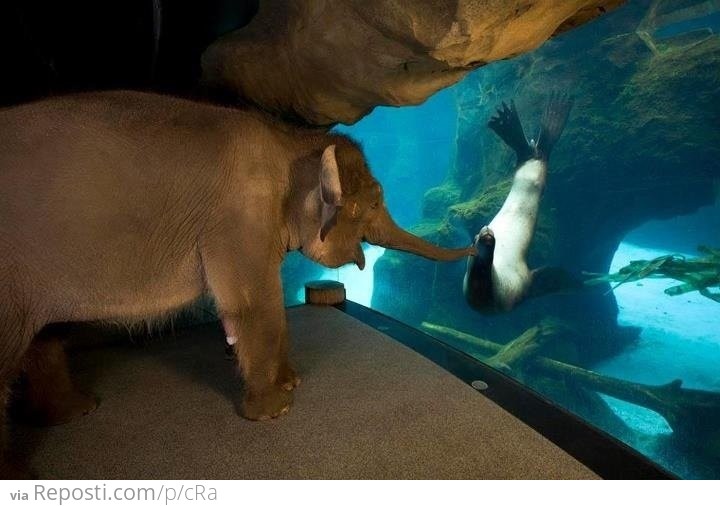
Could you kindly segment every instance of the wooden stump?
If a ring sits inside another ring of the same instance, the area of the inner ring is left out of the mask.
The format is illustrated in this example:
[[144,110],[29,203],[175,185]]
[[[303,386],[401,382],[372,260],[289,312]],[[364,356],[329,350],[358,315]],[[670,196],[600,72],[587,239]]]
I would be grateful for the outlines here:
[[325,305],[336,305],[344,302],[346,294],[344,284],[336,281],[322,280],[309,282],[305,284],[305,300],[306,304]]

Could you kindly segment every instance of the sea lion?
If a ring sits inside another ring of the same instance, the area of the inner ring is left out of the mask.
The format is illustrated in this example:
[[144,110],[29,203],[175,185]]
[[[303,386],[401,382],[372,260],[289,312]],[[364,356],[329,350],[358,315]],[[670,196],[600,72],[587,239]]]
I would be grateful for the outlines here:
[[564,94],[554,93],[550,98],[542,117],[540,131],[537,140],[527,141],[513,100],[509,106],[504,102],[487,124],[504,142],[516,152],[517,162],[512,187],[501,209],[489,224],[483,227],[475,237],[473,244],[477,251],[475,256],[469,257],[463,285],[463,292],[469,305],[480,312],[491,313],[509,311],[526,298],[576,286],[576,280],[562,269],[546,267],[530,271],[525,260],[528,248],[534,233],[541,196],[545,185],[550,152],[562,133],[572,105],[572,100]]

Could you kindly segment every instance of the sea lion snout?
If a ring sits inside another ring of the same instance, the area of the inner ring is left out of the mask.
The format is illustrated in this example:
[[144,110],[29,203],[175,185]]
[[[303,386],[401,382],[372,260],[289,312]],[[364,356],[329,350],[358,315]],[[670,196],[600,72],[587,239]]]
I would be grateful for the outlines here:
[[488,246],[494,246],[495,242],[495,237],[493,232],[488,226],[484,226],[475,237],[474,244],[476,247],[481,244]]
[[475,261],[488,266],[492,265],[494,255],[495,243],[496,243],[494,233],[488,226],[484,226],[475,237],[473,246],[476,251],[474,257]]

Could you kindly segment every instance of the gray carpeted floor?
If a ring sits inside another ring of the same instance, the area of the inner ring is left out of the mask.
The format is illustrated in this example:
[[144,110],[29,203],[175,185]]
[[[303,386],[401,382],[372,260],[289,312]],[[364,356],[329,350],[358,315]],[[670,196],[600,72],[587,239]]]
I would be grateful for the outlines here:
[[97,411],[71,424],[44,429],[18,428],[14,431],[15,446],[23,448],[32,467],[41,477],[114,479],[359,478],[596,478],[586,467],[450,374],[384,335],[333,308],[305,306],[289,309],[294,362],[303,380],[296,393],[295,403],[289,415],[270,422],[249,422],[236,415],[239,382],[231,361],[225,359],[223,335],[215,324],[183,330],[173,338],[142,347],[127,345],[108,346],[79,352],[73,361],[81,385],[101,396],[102,402]]

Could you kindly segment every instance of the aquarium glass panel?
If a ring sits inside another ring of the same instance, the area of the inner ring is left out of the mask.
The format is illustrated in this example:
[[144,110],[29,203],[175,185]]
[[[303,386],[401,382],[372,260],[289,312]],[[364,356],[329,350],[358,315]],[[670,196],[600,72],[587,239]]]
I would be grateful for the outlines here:
[[[384,186],[388,208],[400,225],[438,245],[457,247],[470,245],[483,227],[493,222],[496,245],[489,275],[475,270],[471,278],[485,281],[464,291],[466,261],[436,263],[405,253],[366,246],[367,268],[323,269],[298,256],[289,256],[284,269],[287,303],[301,302],[303,281],[321,278],[344,281],[349,297],[430,334],[497,369],[633,447],[668,470],[685,478],[720,478],[720,108],[720,1],[629,0],[624,6],[581,27],[555,37],[531,53],[479,68],[460,82],[414,107],[380,107],[355,125],[335,127],[361,142],[374,174]],[[566,94],[575,101],[561,135],[550,153],[544,182],[531,169],[514,178],[528,153],[517,154],[494,131],[487,126],[500,104],[513,100],[533,156],[541,156],[552,133],[553,114],[543,116],[553,93]],[[521,251],[523,230],[533,237],[527,252]],[[545,184],[538,204],[531,192]],[[508,210],[509,219],[496,219],[501,209]],[[508,269],[520,276],[507,278]]]

